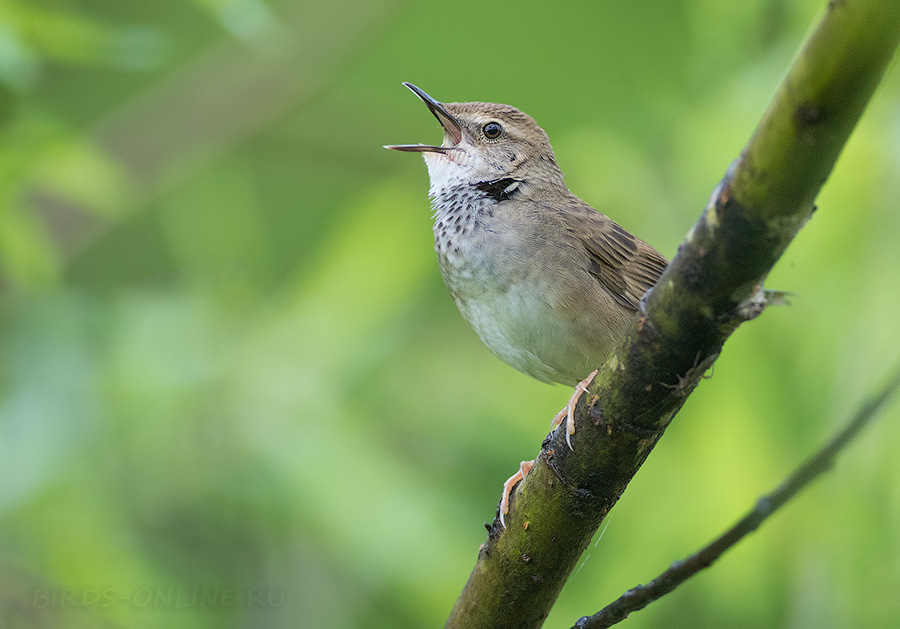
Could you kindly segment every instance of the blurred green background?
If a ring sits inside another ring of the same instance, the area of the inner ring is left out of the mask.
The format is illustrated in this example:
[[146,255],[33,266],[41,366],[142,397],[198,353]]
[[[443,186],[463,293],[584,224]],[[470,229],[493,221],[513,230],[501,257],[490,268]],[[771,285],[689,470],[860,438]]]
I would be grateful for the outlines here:
[[[381,144],[438,141],[439,125],[400,81],[413,81],[441,100],[495,100],[522,107],[548,131],[571,189],[670,257],[750,134],[823,0],[794,0],[547,3],[241,0],[2,0],[0,12],[0,627],[440,627],[472,567],[505,478],[534,453],[570,391],[536,382],[494,359],[462,321],[442,284],[432,250],[426,170],[417,156],[384,151]],[[900,72],[893,66],[819,198],[819,210],[770,276],[769,286],[799,293],[791,308],[774,309],[740,330],[640,472],[565,589],[545,626],[564,628],[713,538],[807,455],[852,412],[900,355],[900,211]],[[900,406],[894,404],[826,476],[713,568],[625,623],[629,627],[885,627],[900,625]]]

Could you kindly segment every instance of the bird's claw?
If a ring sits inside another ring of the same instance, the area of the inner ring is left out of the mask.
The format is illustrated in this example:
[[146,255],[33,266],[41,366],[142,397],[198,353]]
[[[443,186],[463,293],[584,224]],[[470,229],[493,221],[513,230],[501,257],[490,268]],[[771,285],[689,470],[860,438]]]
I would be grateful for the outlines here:
[[589,385],[593,380],[599,371],[595,370],[583,380],[576,385],[572,396],[567,404],[554,418],[552,424],[554,429],[560,426],[564,417],[566,418],[566,442],[570,450],[574,450],[571,443],[570,437],[575,431],[574,409],[582,394],[586,392]]

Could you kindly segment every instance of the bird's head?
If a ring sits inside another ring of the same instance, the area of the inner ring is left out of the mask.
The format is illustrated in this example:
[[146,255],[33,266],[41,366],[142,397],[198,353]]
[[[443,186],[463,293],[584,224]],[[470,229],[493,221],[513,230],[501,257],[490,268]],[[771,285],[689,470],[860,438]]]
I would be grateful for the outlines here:
[[427,165],[431,182],[432,194],[443,189],[459,186],[487,187],[492,183],[510,181],[519,194],[537,194],[543,191],[555,192],[564,187],[562,173],[557,165],[553,151],[546,133],[530,116],[513,107],[501,104],[476,102],[441,104],[415,85],[403,83],[426,104],[443,128],[444,138],[441,145],[387,145],[390,149],[422,153]]

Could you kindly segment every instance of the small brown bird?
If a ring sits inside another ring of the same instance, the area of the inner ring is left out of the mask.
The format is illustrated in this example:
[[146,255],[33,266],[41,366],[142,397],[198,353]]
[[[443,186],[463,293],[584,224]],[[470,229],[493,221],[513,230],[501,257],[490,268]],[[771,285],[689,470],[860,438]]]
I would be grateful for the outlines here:
[[[442,104],[411,83],[403,83],[425,103],[444,129],[442,145],[390,145],[385,148],[422,153],[428,169],[434,220],[435,249],[443,278],[461,313],[487,347],[504,362],[541,381],[576,387],[574,396],[553,422],[556,427],[566,418],[566,441],[575,430],[573,412],[576,401],[620,338],[639,307],[642,296],[657,280],[668,263],[657,251],[569,192],[546,133],[530,116],[509,105],[475,102]],[[533,461],[521,463],[520,470],[505,483],[500,510],[501,524],[508,509],[509,493],[531,468]]]

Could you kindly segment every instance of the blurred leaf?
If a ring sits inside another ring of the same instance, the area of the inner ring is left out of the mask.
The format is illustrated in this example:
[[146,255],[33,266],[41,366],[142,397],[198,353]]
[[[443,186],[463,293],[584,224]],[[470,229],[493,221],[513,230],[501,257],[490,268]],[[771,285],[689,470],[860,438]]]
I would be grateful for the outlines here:
[[[134,69],[151,67],[159,63],[165,47],[163,35],[156,29],[140,26],[123,26],[106,23],[79,13],[46,8],[17,0],[9,0],[4,12],[9,24],[13,24],[18,32],[18,41],[36,55],[57,61],[76,64],[109,64],[117,67]],[[28,53],[20,52],[23,57]]]
[[261,36],[274,27],[276,20],[274,13],[267,3],[262,0],[193,0],[217,17],[221,21],[222,25],[235,35],[242,38],[251,39]]

